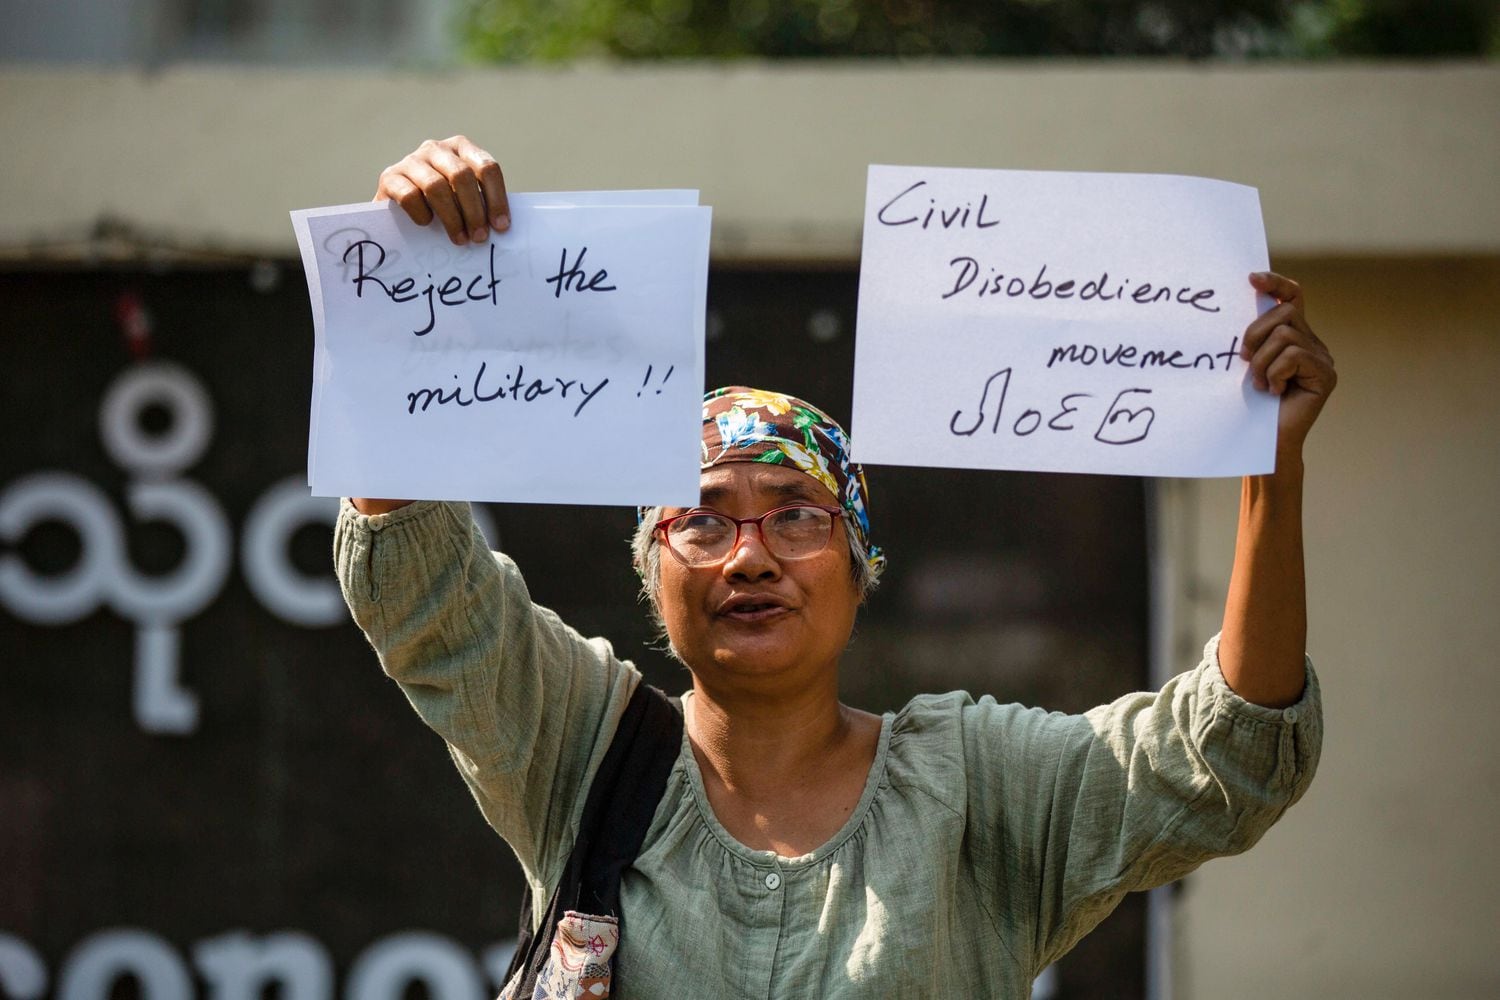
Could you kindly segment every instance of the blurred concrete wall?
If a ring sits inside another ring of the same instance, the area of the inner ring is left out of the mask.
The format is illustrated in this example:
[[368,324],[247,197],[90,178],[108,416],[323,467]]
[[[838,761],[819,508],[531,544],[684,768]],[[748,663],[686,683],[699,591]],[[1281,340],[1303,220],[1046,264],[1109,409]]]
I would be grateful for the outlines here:
[[294,253],[287,209],[367,199],[379,170],[427,137],[467,132],[494,151],[517,190],[660,186],[700,187],[715,211],[716,250],[722,257],[849,259],[856,257],[867,163],[1188,173],[1239,181],[1261,188],[1272,247],[1280,253],[1359,254],[1500,253],[1500,128],[1500,68],[1485,66],[1214,69],[1131,63],[1048,63],[957,63],[882,70],[858,63],[722,68],[552,68],[422,75],[192,68],[149,73],[0,69],[0,175],[5,178],[0,247],[79,234],[106,215],[179,240]]
[[[1327,733],[1320,773],[1311,791],[1252,853],[1206,866],[1187,881],[1176,916],[1180,997],[1463,998],[1500,995],[1500,961],[1493,946],[1500,919],[1500,868],[1491,833],[1500,823],[1500,758],[1492,742],[1500,696],[1495,650],[1500,647],[1500,548],[1495,524],[1500,508],[1500,261],[1493,257],[1325,259],[1272,256],[1309,288],[1309,316],[1338,358],[1341,384],[1308,445],[1306,523],[1311,650],[1324,689]],[[1178,647],[1196,643],[1220,618],[1232,548],[1239,485],[1231,480],[1169,483],[1167,507],[1179,506],[1176,586],[1191,611],[1177,619]]]
[[[1339,357],[1341,388],[1310,445],[1307,520],[1313,651],[1325,686],[1329,727],[1322,772],[1310,796],[1250,855],[1211,865],[1188,880],[1176,911],[1176,995],[1195,998],[1493,996],[1500,987],[1493,941],[1500,922],[1500,864],[1489,837],[1500,822],[1500,758],[1488,739],[1500,704],[1500,551],[1495,524],[1500,497],[1500,67],[1475,65],[1184,66],[1045,62],[874,68],[864,65],[534,69],[425,76],[188,69],[155,74],[0,70],[0,248],[11,261],[109,252],[90,236],[101,218],[182,249],[292,256],[287,209],[367,199],[378,171],[425,136],[468,132],[499,155],[515,190],[695,185],[715,208],[715,251],[721,259],[847,261],[857,257],[865,165],[871,162],[1193,173],[1259,186],[1275,264],[1308,286],[1309,316]],[[1237,488],[1234,482],[1163,483],[1163,627],[1183,662],[1216,626],[1231,552]]]

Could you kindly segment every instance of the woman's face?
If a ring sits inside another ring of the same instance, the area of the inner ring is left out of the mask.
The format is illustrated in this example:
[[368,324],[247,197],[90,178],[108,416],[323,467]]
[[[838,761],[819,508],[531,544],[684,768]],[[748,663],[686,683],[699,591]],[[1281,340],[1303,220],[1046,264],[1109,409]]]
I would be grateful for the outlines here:
[[[703,568],[687,567],[665,550],[660,556],[659,606],[675,651],[701,679],[765,680],[834,672],[850,637],[860,597],[851,576],[850,555],[844,528],[836,525],[831,542],[815,556],[780,562],[766,549],[757,530],[747,525],[742,530],[738,546],[721,565]],[[802,502],[829,505],[837,501],[815,480],[794,468],[742,461],[716,467],[702,473],[700,505],[735,518],[755,517],[781,505]],[[664,516],[683,512],[669,507]]]

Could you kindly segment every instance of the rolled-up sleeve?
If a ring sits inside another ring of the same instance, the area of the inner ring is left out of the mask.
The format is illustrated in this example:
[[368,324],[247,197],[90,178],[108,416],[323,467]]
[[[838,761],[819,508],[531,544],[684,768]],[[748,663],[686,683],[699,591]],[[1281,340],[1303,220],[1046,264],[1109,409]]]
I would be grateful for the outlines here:
[[334,553],[338,578],[351,612],[373,646],[386,673],[397,682],[422,719],[442,737],[489,824],[512,846],[535,889],[554,881],[575,836],[582,799],[639,675],[616,657],[605,640],[583,638],[546,609],[533,604],[519,570],[507,556],[491,552],[463,503],[418,502],[384,515],[364,516],[345,500],[335,528]]
[[1111,911],[1125,893],[1173,882],[1210,858],[1246,851],[1306,791],[1316,768],[1322,740],[1322,716],[1318,681],[1308,661],[1303,696],[1291,708],[1273,709],[1247,702],[1229,688],[1218,665],[1216,637],[1196,668],[1172,679],[1159,692],[1130,694],[1078,717],[1028,710],[967,720],[971,753],[984,753],[1006,770],[999,793],[977,795],[999,840],[992,848],[1011,860],[999,863],[1013,920],[1035,921],[1035,959],[1038,969],[1062,955]]

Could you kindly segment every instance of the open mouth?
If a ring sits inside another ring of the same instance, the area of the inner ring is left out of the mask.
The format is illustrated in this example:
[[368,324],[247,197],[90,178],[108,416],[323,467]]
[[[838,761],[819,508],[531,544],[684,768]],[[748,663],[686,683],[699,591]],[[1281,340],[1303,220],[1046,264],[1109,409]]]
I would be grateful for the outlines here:
[[772,619],[791,612],[789,608],[782,602],[766,598],[750,597],[736,597],[726,602],[719,612],[722,617],[736,622],[758,622]]

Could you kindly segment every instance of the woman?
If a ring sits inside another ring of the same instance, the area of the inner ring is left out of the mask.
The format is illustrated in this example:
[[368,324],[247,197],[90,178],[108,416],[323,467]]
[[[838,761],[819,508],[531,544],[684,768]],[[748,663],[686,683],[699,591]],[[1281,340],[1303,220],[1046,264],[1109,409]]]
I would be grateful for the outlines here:
[[[693,680],[684,700],[685,740],[640,855],[620,885],[627,930],[618,951],[635,996],[1028,995],[1032,978],[1103,918],[1126,892],[1172,881],[1209,857],[1247,849],[1308,786],[1322,734],[1316,682],[1306,664],[1301,530],[1302,444],[1335,381],[1332,359],[1307,325],[1295,282],[1260,273],[1250,283],[1282,301],[1245,331],[1245,353],[1256,385],[1281,397],[1276,473],[1244,479],[1235,561],[1221,635],[1209,643],[1202,663],[1153,694],[1131,695],[1082,716],[1062,716],[957,694],[921,697],[882,718],[839,704],[837,670],[860,603],[883,563],[870,541],[863,476],[835,422],[803,401],[748,389],[721,390],[706,397],[700,506],[644,510],[634,550],[647,595]],[[359,499],[344,504],[335,539],[339,574],[354,615],[424,720],[442,735],[489,823],[515,848],[537,901],[545,900],[570,851],[585,793],[639,675],[600,639],[585,640],[530,600],[516,566],[488,551],[463,505]],[[503,179],[494,159],[463,137],[424,145],[381,175],[376,199],[394,198],[418,224],[438,219],[458,244],[509,226]]]

